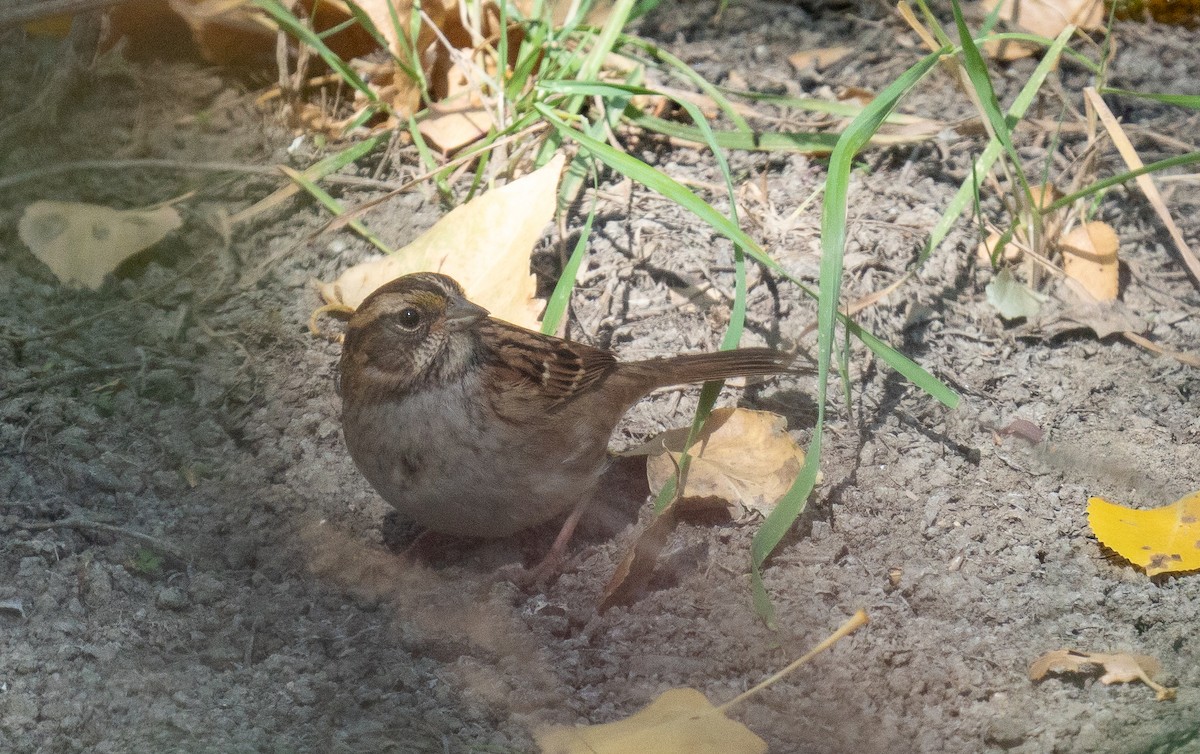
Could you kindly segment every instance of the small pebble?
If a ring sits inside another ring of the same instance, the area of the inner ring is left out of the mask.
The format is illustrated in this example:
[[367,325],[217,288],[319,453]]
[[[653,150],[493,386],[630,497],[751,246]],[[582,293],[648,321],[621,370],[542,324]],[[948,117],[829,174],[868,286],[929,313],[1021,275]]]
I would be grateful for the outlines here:
[[183,610],[188,606],[189,602],[188,596],[183,590],[176,587],[165,587],[159,591],[156,597],[156,604],[159,608],[167,610]]

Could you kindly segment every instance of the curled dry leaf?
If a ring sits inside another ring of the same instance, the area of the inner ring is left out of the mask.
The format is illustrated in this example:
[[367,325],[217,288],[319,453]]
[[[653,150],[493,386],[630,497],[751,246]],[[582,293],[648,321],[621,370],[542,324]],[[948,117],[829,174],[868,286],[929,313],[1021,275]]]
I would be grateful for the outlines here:
[[727,718],[721,709],[715,708],[701,692],[690,688],[675,688],[665,692],[644,708],[629,718],[611,723],[581,727],[553,727],[534,732],[534,738],[543,754],[628,754],[635,751],[644,754],[764,754],[767,750],[767,743],[743,725]]
[[423,235],[393,255],[355,265],[333,282],[319,282],[318,287],[326,302],[355,308],[376,288],[404,274],[419,271],[437,271],[451,276],[463,285],[470,300],[479,303],[498,318],[532,329],[538,326],[543,302],[536,298],[536,278],[529,272],[531,251],[554,214],[559,177],[566,158],[560,153],[541,169],[499,188],[494,189],[449,212]]
[[155,244],[183,223],[174,207],[162,206],[151,209],[118,210],[103,206],[73,202],[39,201],[27,206],[18,224],[18,235],[40,261],[46,264],[62,283],[97,289],[103,283],[104,277],[131,256]]
[[1067,276],[1076,281],[1097,301],[1111,301],[1117,298],[1119,275],[1118,251],[1119,241],[1115,232],[1106,222],[1093,221],[1074,228],[1060,242],[1064,271]]
[[1081,652],[1069,649],[1059,649],[1042,655],[1029,666],[1029,678],[1034,681],[1040,681],[1049,673],[1091,673],[1098,665],[1104,671],[1099,680],[1105,685],[1141,681],[1155,690],[1157,699],[1161,701],[1175,698],[1176,689],[1161,686],[1151,679],[1162,670],[1160,664],[1154,657],[1121,653],[1111,654]]
[[[786,419],[773,413],[735,408],[721,408],[713,411],[688,452],[692,458],[680,500],[718,499],[738,512],[753,511],[766,515],[790,488],[804,463],[805,454],[786,432]],[[690,428],[679,428],[667,432],[632,452],[647,455],[647,480],[655,495],[676,474]]]
[[1132,509],[1095,497],[1089,498],[1088,511],[1089,526],[1102,544],[1141,568],[1150,576],[1166,573],[1200,570],[1200,492],[1196,492],[1169,505],[1147,510]]

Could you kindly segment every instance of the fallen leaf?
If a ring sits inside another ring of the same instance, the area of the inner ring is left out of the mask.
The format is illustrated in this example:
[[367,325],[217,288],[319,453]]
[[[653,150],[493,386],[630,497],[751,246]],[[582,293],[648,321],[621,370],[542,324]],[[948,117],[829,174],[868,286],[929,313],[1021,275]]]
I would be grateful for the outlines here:
[[1117,254],[1119,243],[1116,233],[1107,223],[1095,221],[1075,227],[1059,243],[1063,258],[1064,274],[1078,282],[1096,301],[1111,301],[1117,298],[1118,290],[1119,267]]
[[[1093,31],[1103,28],[1106,18],[1105,6],[1101,0],[1001,0],[999,14],[1000,19],[1014,23],[1019,27],[1034,34],[1051,39],[1055,38],[1067,25],[1074,25],[1084,31]],[[988,12],[995,8],[996,2],[988,3]]]
[[[682,500],[715,498],[742,511],[753,511],[766,516],[790,488],[804,463],[805,454],[786,432],[786,419],[773,413],[735,408],[721,408],[713,411],[688,452],[692,457],[683,487],[678,497]],[[647,478],[652,491],[657,494],[668,480],[675,477],[690,428],[679,428],[667,432],[629,453],[648,455]]]
[[701,692],[690,688],[675,688],[665,692],[644,708],[629,718],[606,724],[578,727],[553,727],[534,732],[534,739],[543,754],[730,754],[766,753],[767,743],[740,723],[731,720],[711,704]]
[[1200,569],[1200,492],[1196,492],[1168,505],[1151,509],[1132,509],[1095,497],[1089,499],[1088,518],[1091,529],[1101,543],[1144,570],[1148,575],[1195,570]]
[[[1004,236],[998,232],[991,232],[986,239],[978,244],[977,251],[980,262],[990,265],[1000,243]],[[1004,244],[1002,253],[1003,259],[1009,262],[1019,261],[1023,255],[1022,249],[1010,240]]]
[[1006,319],[1028,318],[1036,315],[1047,297],[1034,291],[1014,277],[1006,266],[999,271],[985,289],[987,301]]
[[818,71],[823,70],[854,52],[854,48],[846,46],[835,46],[801,51],[788,56],[789,63],[798,70],[802,70],[811,66]]
[[120,210],[92,204],[52,201],[38,201],[27,207],[18,224],[19,236],[37,258],[46,264],[62,283],[97,289],[103,283],[104,277],[131,256],[155,244],[183,223],[174,207],[164,205],[151,209]]
[[1040,426],[1028,420],[1018,417],[1002,428],[996,430],[997,436],[1014,436],[1019,437],[1034,445],[1041,443],[1044,437],[1044,432]]
[[1102,339],[1116,333],[1125,334],[1143,332],[1147,328],[1144,319],[1132,311],[1120,300],[1098,302],[1083,291],[1079,283],[1070,279],[1063,279],[1054,289],[1048,303],[1041,308],[1036,317],[1028,321],[1025,328],[1029,333],[1044,338],[1053,338],[1082,329],[1091,331],[1098,338]]
[[[1068,24],[1074,24],[1086,32],[1102,28],[1106,17],[1105,8],[1101,0],[999,0],[989,0],[983,4],[985,12],[990,12],[1000,4],[999,17],[1025,30],[1053,40]],[[1045,49],[1044,45],[1018,40],[987,39],[982,49],[991,58],[1003,61],[1010,61],[1039,54]]]
[[437,104],[432,104],[429,108],[430,115],[419,122],[418,128],[424,138],[429,145],[444,155],[449,155],[483,137],[493,127],[493,118],[483,106],[470,106],[462,108],[445,108]]
[[1153,681],[1152,677],[1161,671],[1161,664],[1154,658],[1146,655],[1090,653],[1067,649],[1060,649],[1043,654],[1029,666],[1029,678],[1034,681],[1041,681],[1048,673],[1091,673],[1098,665],[1104,672],[1099,679],[1104,685],[1141,681],[1155,690],[1157,699],[1161,701],[1173,699],[1176,693],[1175,689],[1165,687]]
[[836,97],[840,101],[848,101],[855,102],[864,107],[870,104],[874,99],[875,95],[873,91],[860,87],[854,86],[850,86],[839,90]]
[[714,707],[701,692],[688,688],[669,689],[632,717],[614,723],[570,728],[557,726],[533,732],[534,738],[543,754],[760,754],[767,752],[767,744],[747,728],[725,717],[727,711],[746,702],[777,683],[844,638],[869,622],[866,612],[860,609],[824,640],[781,670],[718,707]]
[[651,581],[658,559],[678,521],[676,507],[673,503],[656,515],[653,520],[636,535],[634,542],[620,562],[604,588],[597,609],[601,614],[613,606],[633,603],[639,592]]
[[[655,571],[659,557],[682,514],[715,508],[736,515],[751,510],[766,516],[791,486],[804,463],[805,455],[786,432],[786,419],[772,413],[733,408],[713,410],[689,451],[690,461],[682,492],[646,526],[640,531],[604,588],[599,607],[601,612],[619,604],[629,604],[649,582]],[[690,428],[682,428],[669,431],[622,455],[647,457],[647,479],[652,492],[657,495],[667,482],[676,477]]]
[[[229,66],[263,61],[272,52],[276,36],[268,25],[262,22],[261,15],[252,4],[241,0],[168,0],[167,4],[190,28],[194,42],[205,59],[212,64]],[[168,26],[160,24],[142,26],[141,33],[153,38],[156,31],[160,37]]]
[[529,272],[531,251],[555,211],[558,181],[566,158],[560,153],[542,168],[504,186],[485,193],[448,213],[423,235],[394,254],[350,267],[336,281],[317,283],[323,297],[328,304],[356,307],[376,288],[404,274],[419,271],[435,271],[449,275],[462,284],[470,299],[488,309],[496,317],[531,329],[538,326],[543,302],[536,298],[536,277]]

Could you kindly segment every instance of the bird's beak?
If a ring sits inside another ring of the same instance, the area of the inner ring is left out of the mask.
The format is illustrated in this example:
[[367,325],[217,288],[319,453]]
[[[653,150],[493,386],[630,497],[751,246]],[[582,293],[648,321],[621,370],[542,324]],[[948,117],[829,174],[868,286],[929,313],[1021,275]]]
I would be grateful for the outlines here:
[[490,315],[488,310],[461,297],[455,296],[450,299],[445,311],[444,324],[447,330],[456,331],[466,329]]

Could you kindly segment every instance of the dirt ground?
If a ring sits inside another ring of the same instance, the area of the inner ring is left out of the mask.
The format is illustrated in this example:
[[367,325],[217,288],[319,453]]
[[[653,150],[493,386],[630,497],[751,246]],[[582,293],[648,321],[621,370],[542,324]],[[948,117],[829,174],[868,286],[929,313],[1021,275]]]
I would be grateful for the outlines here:
[[[454,540],[427,566],[403,568],[395,555],[412,536],[357,474],[342,443],[332,377],[339,346],[308,335],[314,278],[330,279],[371,252],[356,236],[318,232],[328,217],[310,201],[293,200],[223,236],[220,222],[282,185],[276,176],[183,169],[198,162],[306,166],[322,154],[252,102],[266,82],[181,62],[108,66],[80,77],[57,108],[9,129],[0,161],[0,721],[0,752],[528,752],[536,725],[611,721],[631,714],[667,688],[690,685],[720,703],[796,658],[861,607],[872,623],[733,714],[781,752],[1200,752],[1200,581],[1191,576],[1154,581],[1104,554],[1086,526],[1089,495],[1151,507],[1200,489],[1200,374],[1114,337],[1004,324],[983,298],[992,271],[975,258],[976,231],[964,221],[911,282],[861,314],[860,321],[963,394],[958,410],[945,409],[855,346],[851,406],[834,397],[820,489],[765,573],[781,627],[771,632],[752,614],[747,574],[753,523],[687,524],[673,538],[663,572],[635,604],[596,614],[596,599],[646,508],[645,492],[616,478],[571,550],[562,578],[541,592],[525,593],[493,574],[546,549],[553,527],[489,546]],[[611,347],[627,358],[715,348],[729,313],[722,294],[680,307],[678,289],[708,280],[718,292],[732,289],[731,248],[678,207],[610,177],[572,313],[571,337]],[[639,27],[718,84],[739,78],[757,90],[823,96],[847,86],[879,88],[918,57],[909,35],[883,5],[796,4],[738,0],[715,25],[712,5],[666,3]],[[868,151],[851,185],[847,299],[881,289],[904,272],[981,147],[981,139],[948,131],[931,143]],[[95,292],[63,289],[17,240],[16,223],[25,205],[39,199],[83,200],[120,207],[149,205],[187,193],[184,227]],[[1176,351],[1200,345],[1200,300],[1153,211],[1132,188],[1107,194],[1097,213],[1119,231],[1127,274],[1124,303],[1147,321],[1145,336]],[[816,281],[819,203],[790,215],[825,179],[821,160],[799,155],[733,154],[745,224],[789,271]],[[1200,56],[1191,31],[1123,24],[1111,85],[1154,92],[1200,93]],[[1040,653],[1059,648],[1155,655],[1179,697],[1159,703],[1147,687],[1062,678],[1031,684],[1025,670]],[[791,285],[754,271],[747,343],[813,348],[814,305]],[[1184,110],[1124,98],[1113,103],[1147,162],[1194,146],[1200,118]],[[57,57],[55,43],[4,36],[4,113],[28,107]],[[785,414],[796,438],[806,443],[815,413],[812,378],[797,376],[721,397]],[[402,245],[445,211],[425,186],[389,201],[366,218],[383,239]],[[687,421],[696,391],[659,393],[633,410],[612,441],[617,450]],[[645,140],[632,150],[723,206],[711,160],[695,149]],[[971,108],[940,73],[922,84],[902,109],[953,123]],[[1057,77],[1069,105],[1049,96],[1034,111],[1043,122],[1074,122],[1091,75],[1067,60]],[[1194,180],[1161,183],[1189,243],[1200,246],[1200,192]],[[401,182],[419,171],[411,150],[362,160],[357,175]],[[792,71],[789,53],[844,43],[857,53],[824,73]],[[534,266],[547,290],[573,237],[546,236]],[[1030,126],[1019,133],[1022,156],[1042,166],[1053,134]],[[1047,433],[1038,446],[993,431],[1020,417]],[[999,69],[1002,100],[1022,85],[1033,64],[1021,61]],[[56,163],[110,159],[108,166],[53,172]],[[348,204],[380,191],[333,186]],[[1058,148],[1077,154],[1083,136],[1068,130]],[[123,159],[173,160],[177,167],[133,167]],[[806,127],[796,115],[782,115],[778,128]],[[1109,153],[1104,174],[1123,169]]]

